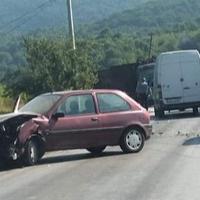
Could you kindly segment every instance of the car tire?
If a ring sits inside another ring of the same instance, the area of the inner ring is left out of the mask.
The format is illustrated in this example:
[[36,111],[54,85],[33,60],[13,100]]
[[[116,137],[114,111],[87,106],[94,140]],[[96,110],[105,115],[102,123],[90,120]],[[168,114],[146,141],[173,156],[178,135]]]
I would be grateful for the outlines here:
[[95,147],[87,148],[87,150],[91,153],[95,155],[98,155],[102,153],[106,147],[107,146],[98,146],[100,147]]
[[32,166],[36,164],[37,164],[37,163],[39,159],[39,151],[37,142],[33,140],[30,140],[27,145],[25,149],[24,160],[25,164],[28,166]]
[[145,138],[144,134],[142,130],[136,127],[132,127],[128,129],[127,129],[122,136],[120,142],[120,146],[123,152],[126,153],[136,153],[142,150],[144,145],[145,139]]

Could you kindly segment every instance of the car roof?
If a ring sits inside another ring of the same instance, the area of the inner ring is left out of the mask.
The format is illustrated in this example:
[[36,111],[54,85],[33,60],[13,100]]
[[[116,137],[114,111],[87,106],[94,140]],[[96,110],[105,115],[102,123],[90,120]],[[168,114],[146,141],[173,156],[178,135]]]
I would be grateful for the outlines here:
[[108,92],[121,93],[122,91],[114,89],[90,89],[88,90],[72,90],[60,91],[52,92],[41,94],[42,95],[48,95],[52,94],[59,95],[65,95],[63,96],[70,94],[80,94],[91,93],[96,92],[94,93],[98,92],[96,93],[101,92]]

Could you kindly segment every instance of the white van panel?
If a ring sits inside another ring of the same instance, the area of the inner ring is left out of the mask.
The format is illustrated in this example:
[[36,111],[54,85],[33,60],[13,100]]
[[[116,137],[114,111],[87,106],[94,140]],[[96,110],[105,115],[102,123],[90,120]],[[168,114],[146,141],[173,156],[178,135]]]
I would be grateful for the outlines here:
[[183,92],[184,102],[190,102],[199,101],[200,99],[200,59],[197,54],[192,53],[190,52],[187,56],[183,54],[181,55],[180,64],[181,65],[183,81],[182,82],[183,88]]
[[162,56],[160,60],[159,67],[160,65],[160,80],[163,97],[163,102],[166,104],[182,103],[183,102],[182,97],[183,96],[182,83],[180,82],[181,76],[181,72],[179,58],[176,54],[176,56],[173,54],[167,54],[163,56]]
[[[194,106],[200,105],[200,56],[198,50],[184,50],[182,51],[176,51],[161,53],[156,60],[156,64],[154,74],[154,85],[155,97],[156,107],[159,108],[158,102],[159,103],[161,99],[164,105],[173,105],[173,108],[178,108],[178,104],[181,104],[183,109],[184,105],[189,106],[187,105],[193,106],[193,101],[195,104]],[[158,88],[161,88],[162,98],[158,101],[157,94]]]

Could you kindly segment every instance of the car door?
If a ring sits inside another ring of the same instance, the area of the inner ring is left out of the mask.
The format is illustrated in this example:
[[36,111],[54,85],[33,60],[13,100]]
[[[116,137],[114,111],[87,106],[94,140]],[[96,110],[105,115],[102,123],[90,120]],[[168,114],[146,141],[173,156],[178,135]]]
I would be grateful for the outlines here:
[[114,93],[108,92],[104,93],[97,93],[96,95],[98,104],[99,116],[99,120],[102,131],[100,140],[102,140],[102,144],[104,142],[111,145],[115,145],[118,144],[123,130],[125,126],[126,126],[128,121],[127,119],[132,115],[132,111],[130,106],[128,102],[120,96]]
[[95,139],[95,135],[97,134],[99,126],[98,116],[96,110],[96,108],[92,94],[80,94],[76,95],[72,95],[68,97],[61,102],[56,111],[58,113],[64,113],[64,117],[58,118],[54,126],[51,130],[46,138],[47,142],[47,150],[58,150],[65,149],[82,148],[86,148],[95,145],[96,140]]

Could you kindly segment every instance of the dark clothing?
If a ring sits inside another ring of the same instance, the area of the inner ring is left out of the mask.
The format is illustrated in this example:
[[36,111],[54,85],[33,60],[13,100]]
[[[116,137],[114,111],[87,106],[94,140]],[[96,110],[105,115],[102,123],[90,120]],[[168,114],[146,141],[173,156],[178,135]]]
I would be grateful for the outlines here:
[[139,82],[136,89],[137,99],[140,104],[145,108],[148,110],[148,101],[149,87],[147,82],[145,81],[141,82]]
[[149,89],[148,83],[145,81],[138,83],[136,90],[136,93],[139,94],[144,94],[148,95]]
[[138,100],[141,105],[145,108],[146,108],[147,111],[148,109],[148,95],[144,94],[138,94]]

